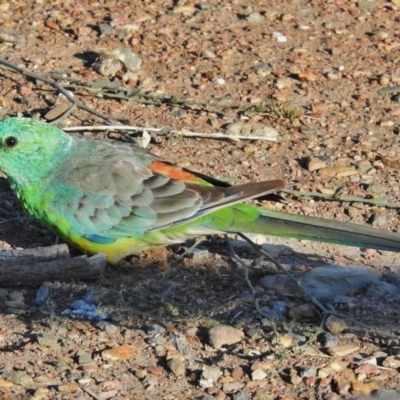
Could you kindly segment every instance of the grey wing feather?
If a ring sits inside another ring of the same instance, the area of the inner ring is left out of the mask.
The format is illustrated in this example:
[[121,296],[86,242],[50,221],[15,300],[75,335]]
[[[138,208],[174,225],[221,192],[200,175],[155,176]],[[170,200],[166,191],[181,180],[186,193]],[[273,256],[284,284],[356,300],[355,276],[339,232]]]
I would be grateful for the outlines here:
[[70,222],[74,231],[83,236],[94,235],[114,239],[123,236],[141,236],[147,232],[161,229],[165,227],[179,225],[231,204],[278,190],[283,186],[283,181],[274,181],[241,185],[233,187],[217,187],[175,180],[161,174],[156,174],[144,165],[158,159],[144,150],[114,141],[95,141],[82,138],[76,140],[72,157],[64,162],[64,166],[54,174],[52,181],[59,186],[52,206]]

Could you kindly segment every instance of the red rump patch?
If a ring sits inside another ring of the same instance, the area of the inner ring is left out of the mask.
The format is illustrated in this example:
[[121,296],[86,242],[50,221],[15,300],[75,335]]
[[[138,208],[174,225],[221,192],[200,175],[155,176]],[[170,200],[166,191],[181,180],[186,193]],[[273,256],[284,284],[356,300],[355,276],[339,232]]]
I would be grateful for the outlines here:
[[185,171],[181,169],[165,163],[158,161],[154,161],[148,165],[148,168],[154,172],[167,176],[172,179],[186,181],[194,181],[198,182],[202,179],[189,172]]

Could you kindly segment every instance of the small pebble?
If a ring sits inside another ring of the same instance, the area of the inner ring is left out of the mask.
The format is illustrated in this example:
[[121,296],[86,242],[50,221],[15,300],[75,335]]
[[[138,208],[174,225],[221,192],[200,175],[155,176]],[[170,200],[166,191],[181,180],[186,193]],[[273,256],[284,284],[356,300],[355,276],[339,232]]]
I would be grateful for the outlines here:
[[233,382],[231,383],[227,383],[223,384],[223,390],[224,392],[228,392],[237,391],[241,389],[245,386],[245,384],[240,382]]
[[332,315],[326,319],[325,324],[326,327],[332,335],[337,335],[347,328],[347,325],[344,319],[336,317]]
[[242,378],[244,374],[244,373],[243,369],[239,366],[238,366],[234,368],[231,373],[232,378],[235,378],[233,379],[238,380]]
[[252,371],[251,375],[251,379],[254,380],[261,380],[267,377],[267,373],[264,371],[260,369],[259,369]]
[[351,354],[359,350],[359,346],[355,346],[349,345],[348,346],[344,345],[345,346],[339,346],[328,348],[328,350],[329,354],[335,357],[343,357]]
[[157,324],[151,324],[153,325],[149,325],[147,329],[147,333],[152,336],[158,335],[163,333],[167,330],[165,328]]
[[58,345],[58,338],[54,335],[46,333],[42,333],[38,335],[37,338],[38,343],[42,346],[51,347],[57,347]]
[[180,376],[185,374],[186,369],[183,357],[179,353],[179,356],[174,357],[170,359],[167,361],[167,365],[170,371],[176,376]]
[[297,385],[301,383],[302,382],[302,378],[300,376],[296,375],[291,375],[290,378],[290,382],[294,385],[296,386]]
[[287,37],[283,34],[280,32],[274,31],[272,35],[273,38],[277,41],[282,43],[287,42]]
[[307,377],[311,377],[309,378],[316,377],[317,373],[317,372],[316,368],[308,367],[306,367],[302,369],[301,368],[300,375],[302,378]]
[[265,20],[264,16],[262,15],[258,12],[252,12],[247,18],[247,20],[250,25],[257,25],[263,23]]
[[140,369],[135,371],[135,375],[138,379],[142,379],[147,376],[147,370],[143,369]]
[[84,350],[80,349],[76,354],[78,364],[81,365],[85,365],[90,364],[94,362],[90,355],[86,352]]
[[323,161],[318,158],[311,158],[308,164],[308,169],[310,172],[323,168],[327,167],[327,166],[326,162]]
[[334,347],[338,345],[339,341],[338,337],[332,334],[327,332],[323,332],[319,337],[319,341],[324,348]]
[[400,357],[398,356],[388,356],[383,360],[382,365],[383,367],[395,369],[400,368]]
[[118,328],[115,324],[112,324],[104,320],[102,321],[97,322],[95,326],[104,331],[110,336],[117,334]]
[[201,378],[206,380],[210,380],[214,382],[218,381],[218,380],[222,375],[223,373],[220,368],[219,368],[215,366],[205,366],[203,369],[202,373]]
[[374,214],[372,217],[372,226],[377,227],[382,227],[386,225],[387,224],[387,220],[385,215],[380,215]]
[[[249,400],[251,397],[251,393],[240,391],[241,392],[236,393],[232,396],[232,400]],[[257,400],[261,400],[263,399],[258,396],[257,395]],[[265,400],[267,400],[266,398]]]

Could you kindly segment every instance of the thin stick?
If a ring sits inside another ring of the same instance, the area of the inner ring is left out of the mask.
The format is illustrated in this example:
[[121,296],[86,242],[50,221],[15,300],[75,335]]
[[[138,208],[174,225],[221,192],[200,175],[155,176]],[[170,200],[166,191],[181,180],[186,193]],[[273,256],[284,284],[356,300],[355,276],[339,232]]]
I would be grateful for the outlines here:
[[347,316],[333,312],[322,305],[311,293],[311,292],[302,285],[301,282],[294,278],[286,268],[272,257],[260,246],[255,243],[249,238],[245,235],[241,233],[236,233],[245,240],[261,254],[270,261],[274,263],[277,268],[287,275],[306,296],[309,297],[313,304],[318,308],[324,313],[328,314],[332,314],[341,318],[345,318]]
[[325,200],[339,201],[344,202],[348,202],[352,203],[355,202],[378,206],[386,207],[387,208],[400,209],[400,203],[388,203],[383,200],[375,199],[365,199],[356,197],[348,196],[343,196],[337,197],[330,195],[326,195],[321,193],[307,192],[302,192],[294,190],[288,189],[284,189],[280,191],[284,193],[290,194],[296,197],[302,197],[302,198],[306,197],[321,198]]
[[73,95],[60,84],[39,74],[33,73],[25,70],[5,60],[0,58],[0,65],[4,65],[9,69],[15,72],[18,72],[28,77],[48,84],[53,87],[61,93],[73,104],[78,108],[86,111],[106,121],[111,124],[116,125],[119,123],[105,114],[104,114],[95,110],[76,100]]
[[163,128],[151,128],[135,126],[119,125],[115,126],[90,126],[70,127],[62,129],[67,132],[74,131],[115,130],[124,130],[157,132],[161,135],[172,134],[179,134],[188,137],[200,137],[222,139],[228,139],[236,141],[243,140],[261,140],[272,141],[277,142],[277,136],[235,135],[229,135],[221,132],[213,133],[203,133],[188,131],[183,131],[169,130],[167,131]]
[[[225,235],[225,239],[228,246],[228,249],[231,254],[244,269],[244,275],[246,282],[250,289],[252,293],[254,300],[254,305],[256,310],[260,315],[269,319],[270,319],[268,315],[267,315],[261,310],[257,296],[257,293],[249,278],[249,271],[248,267],[244,261],[239,257],[235,251],[229,238],[228,235]],[[276,328],[274,324],[272,324],[274,331],[276,335],[278,334]]]

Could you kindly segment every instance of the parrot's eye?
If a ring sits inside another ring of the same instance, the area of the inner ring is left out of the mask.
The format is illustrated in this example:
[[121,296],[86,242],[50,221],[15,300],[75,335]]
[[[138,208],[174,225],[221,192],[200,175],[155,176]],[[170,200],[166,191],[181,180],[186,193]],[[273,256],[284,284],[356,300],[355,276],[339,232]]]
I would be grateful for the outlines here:
[[18,142],[17,138],[10,136],[5,139],[3,145],[4,143],[4,147],[9,148],[15,147],[16,146]]

